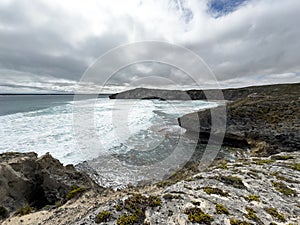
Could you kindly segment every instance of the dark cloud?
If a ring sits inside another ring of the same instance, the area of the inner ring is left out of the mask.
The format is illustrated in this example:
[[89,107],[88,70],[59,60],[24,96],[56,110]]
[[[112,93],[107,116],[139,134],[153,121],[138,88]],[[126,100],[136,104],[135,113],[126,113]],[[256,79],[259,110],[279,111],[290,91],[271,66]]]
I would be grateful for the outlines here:
[[[9,70],[33,74],[31,79],[43,78],[46,84],[48,78],[78,81],[90,64],[107,51],[119,45],[136,41],[149,40],[160,40],[182,45],[192,50],[204,59],[216,75],[219,81],[229,84],[248,82],[248,85],[265,81],[257,78],[261,75],[267,82],[278,82],[299,81],[300,35],[298,27],[300,4],[298,0],[275,1],[269,0],[240,0],[230,1],[226,0],[218,1],[211,0],[201,1],[186,0],[170,1],[137,1],[126,2],[115,0],[105,3],[97,1],[92,1],[88,4],[80,1],[60,1],[56,0],[50,1],[45,0],[30,2],[14,0],[3,0],[0,4],[0,78],[11,79],[5,74]],[[142,78],[157,76],[180,84],[194,86],[193,81],[183,72],[174,67],[156,63],[145,63],[130,66],[121,70],[110,80],[111,84],[128,85]],[[26,88],[27,84],[20,82],[18,88]],[[163,54],[163,49],[156,50],[158,54]],[[64,82],[58,82],[61,90]],[[18,73],[17,77],[22,81],[22,77]],[[285,74],[293,74],[292,79]],[[166,84],[157,82],[157,86]],[[115,58],[111,61],[123,60]],[[15,73],[9,73],[12,78]],[[111,71],[107,68],[102,71]]]

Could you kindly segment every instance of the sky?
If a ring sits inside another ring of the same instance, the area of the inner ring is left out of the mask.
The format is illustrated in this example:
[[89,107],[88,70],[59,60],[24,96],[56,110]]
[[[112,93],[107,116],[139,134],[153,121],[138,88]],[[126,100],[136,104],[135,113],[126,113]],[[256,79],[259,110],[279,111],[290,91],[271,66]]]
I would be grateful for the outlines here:
[[[199,55],[210,69],[221,87],[237,87],[278,83],[291,83],[300,81],[300,31],[299,27],[300,15],[300,0],[133,0],[112,0],[108,1],[90,0],[0,0],[0,93],[71,92],[77,91],[78,87],[83,85],[86,92],[97,92],[100,88],[92,82],[86,83],[79,82],[86,70],[101,56],[112,49],[122,45],[144,41],[160,41],[184,47]],[[114,75],[102,91],[113,92],[138,86],[181,89],[197,88],[195,82],[183,71],[173,66],[154,62],[140,62],[123,68]],[[213,88],[217,85],[209,79],[203,77],[199,71],[199,80],[206,88]],[[160,77],[164,79],[154,79],[150,77]],[[107,76],[100,73],[98,76]]]

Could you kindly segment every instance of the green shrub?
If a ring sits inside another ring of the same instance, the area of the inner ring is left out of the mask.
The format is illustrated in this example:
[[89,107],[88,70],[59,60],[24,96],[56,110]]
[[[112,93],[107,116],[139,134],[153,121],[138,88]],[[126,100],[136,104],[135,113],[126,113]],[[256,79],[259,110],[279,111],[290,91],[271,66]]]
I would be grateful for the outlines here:
[[81,187],[75,186],[74,185],[71,189],[71,191],[66,195],[66,199],[69,200],[73,198],[78,196],[79,194],[83,193],[86,189]]
[[232,186],[236,188],[242,189],[246,187],[245,186],[243,183],[241,178],[233,176],[218,176],[216,179],[224,183]]
[[30,214],[33,210],[33,208],[28,205],[25,206],[21,208],[16,211],[15,215],[23,216],[24,215]]
[[183,198],[179,195],[175,195],[168,193],[164,195],[163,194],[163,198],[167,200],[177,199],[181,199]]
[[214,220],[213,217],[208,214],[204,213],[200,208],[194,207],[195,208],[191,208],[185,209],[184,213],[188,215],[188,219],[192,222],[194,223],[211,224],[212,221]]
[[249,225],[251,224],[245,221],[243,221],[233,218],[230,219],[230,224],[233,225]]
[[294,163],[296,164],[292,164],[291,167],[293,169],[297,171],[300,171],[300,163]]
[[252,195],[250,194],[246,197],[245,198],[246,200],[251,201],[255,201],[259,202],[260,200],[260,196],[256,195]]
[[218,188],[215,188],[207,186],[203,188],[203,191],[208,194],[210,194],[208,195],[214,194],[227,197],[229,194]]
[[217,203],[216,206],[216,213],[220,214],[224,214],[228,215],[229,213],[228,209],[224,206],[221,204]]
[[272,158],[270,159],[275,160],[285,160],[294,159],[294,157],[293,156],[283,155],[274,155],[270,157]]
[[273,182],[273,186],[274,186],[276,190],[287,196],[296,196],[296,191],[288,187],[288,186],[281,182]]
[[260,159],[258,160],[254,160],[255,162],[255,164],[259,165],[270,164],[276,161],[269,159]]
[[246,207],[247,214],[245,214],[245,217],[250,220],[257,221],[259,221],[259,218],[257,216],[255,211],[253,211],[255,210],[249,207]]
[[103,211],[101,212],[97,215],[97,216],[95,220],[96,223],[107,222],[110,220],[112,214],[110,213],[112,212],[107,211]]
[[132,225],[138,222],[138,217],[135,215],[124,215],[120,216],[117,220],[117,225]]
[[276,219],[282,222],[286,222],[286,221],[285,217],[281,214],[274,208],[270,207],[272,208],[268,208],[267,207],[266,212]]

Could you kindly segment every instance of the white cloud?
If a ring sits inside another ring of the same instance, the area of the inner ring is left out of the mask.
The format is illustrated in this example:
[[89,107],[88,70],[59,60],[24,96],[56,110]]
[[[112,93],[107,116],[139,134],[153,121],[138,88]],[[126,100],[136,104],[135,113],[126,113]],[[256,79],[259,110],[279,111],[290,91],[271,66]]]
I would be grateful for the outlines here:
[[[211,15],[207,7],[208,0],[180,0],[176,1],[162,0],[136,0],[126,1],[116,0],[106,1],[90,0],[86,1],[76,0],[44,0],[36,1],[6,0],[0,2],[0,69],[23,71],[39,75],[30,75],[34,82],[42,82],[50,77],[62,83],[59,79],[77,81],[90,63],[108,50],[121,44],[144,40],[156,40],[167,41],[187,47],[197,53],[205,60],[215,73],[219,81],[224,84],[241,83],[248,85],[267,82],[299,82],[299,76],[295,75],[291,77],[281,74],[295,74],[300,72],[300,31],[298,23],[300,19],[300,1],[296,0],[250,0],[229,14],[216,18]],[[151,68],[144,65],[139,65],[126,72],[120,73],[120,79],[115,79],[121,84],[130,83],[131,78],[142,73],[151,75],[155,72],[187,86],[186,78],[175,70],[161,68],[160,73],[158,66]],[[19,86],[27,82],[27,76],[18,77]],[[9,81],[8,77],[0,72],[0,79]],[[260,79],[256,79],[259,74],[265,74]]]

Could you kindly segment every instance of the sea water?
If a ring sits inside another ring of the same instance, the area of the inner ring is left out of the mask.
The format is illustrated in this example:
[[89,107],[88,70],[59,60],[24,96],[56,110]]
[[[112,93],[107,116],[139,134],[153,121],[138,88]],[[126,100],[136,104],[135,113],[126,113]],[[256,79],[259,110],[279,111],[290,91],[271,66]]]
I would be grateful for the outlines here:
[[[185,114],[201,110],[208,108],[215,107],[218,103],[202,101],[171,101],[149,100],[112,100],[105,96],[95,99],[89,99],[85,100],[80,103],[82,114],[86,113],[85,110],[93,109],[95,134],[91,137],[90,133],[86,131],[86,127],[82,127],[82,132],[80,132],[80,137],[74,133],[74,116],[73,112],[74,108],[73,96],[41,96],[34,95],[30,96],[0,96],[0,153],[7,152],[29,152],[33,151],[41,155],[49,152],[56,158],[65,164],[77,164],[86,161],[92,161],[100,157],[104,159],[109,156],[114,155],[114,160],[122,159],[129,163],[138,164],[146,164],[161,157],[168,153],[168,148],[173,148],[172,139],[165,138],[185,131],[178,126],[177,118]],[[102,176],[112,177],[114,173],[113,180],[118,180],[118,173],[123,172],[112,168],[113,166],[102,162],[98,169]],[[96,139],[97,146],[79,146],[77,142],[85,139],[90,140],[91,138]],[[147,153],[149,149],[156,149],[150,154]],[[122,178],[127,175],[122,174]]]

